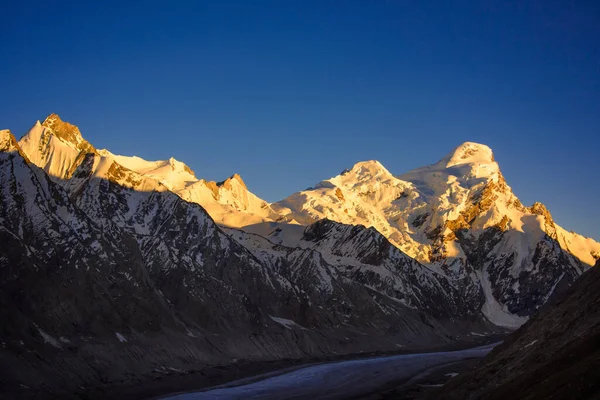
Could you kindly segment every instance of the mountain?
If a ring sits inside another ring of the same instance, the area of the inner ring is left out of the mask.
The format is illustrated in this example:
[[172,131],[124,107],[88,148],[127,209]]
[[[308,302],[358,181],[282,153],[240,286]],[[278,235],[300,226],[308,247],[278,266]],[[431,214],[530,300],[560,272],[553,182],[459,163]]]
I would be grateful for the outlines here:
[[95,176],[106,177],[137,190],[171,191],[187,201],[202,205],[216,222],[223,225],[237,227],[267,221],[273,221],[279,218],[265,201],[259,198],[249,191],[240,176],[236,174],[219,183],[197,178],[192,170],[185,164],[172,158],[164,161],[147,161],[140,158],[115,155],[107,150],[98,150],[83,138],[78,128],[70,123],[62,121],[58,115],[52,114],[41,123],[36,123],[24,137],[19,141],[19,145],[35,164],[44,169],[53,179],[70,180],[86,154],[93,153],[97,155],[95,159],[98,164],[91,167]]
[[[61,186],[55,184],[44,171],[34,166],[21,150],[10,132],[0,130],[0,275],[0,313],[4,322],[0,328],[3,346],[0,350],[0,362],[3,373],[0,379],[0,390],[6,398],[30,397],[43,387],[50,392],[57,391],[68,381],[77,386],[136,368],[124,362],[113,342],[131,340],[135,332],[155,333],[165,326],[179,332],[183,328],[166,301],[150,283],[138,245],[131,235],[119,229],[103,229],[75,205]],[[113,370],[97,368],[107,361],[106,356],[112,356]]]
[[[452,152],[435,164],[395,176],[377,161],[361,162],[339,175],[273,204],[272,208],[283,217],[306,225],[325,218],[347,224],[357,224],[374,227],[403,252],[450,279],[466,295],[483,292],[485,300],[482,310],[489,320],[501,326],[518,327],[557,291],[567,287],[600,256],[600,244],[591,239],[566,231],[554,222],[548,210],[540,202],[528,207],[523,206],[506,182],[490,148],[484,145],[468,142],[459,146]],[[257,226],[251,226],[250,230],[257,231]]]
[[[479,302],[463,298],[445,276],[429,269],[401,252],[376,230],[362,226],[345,225],[329,220],[321,220],[305,228],[297,247],[289,247],[274,243],[261,236],[236,229],[226,229],[230,236],[251,251],[258,258],[294,282],[302,282],[301,288],[307,292],[332,293],[334,285],[345,286],[349,284],[367,291],[380,308],[387,314],[408,308],[415,310],[421,310],[441,321],[454,319],[474,323],[483,319],[480,310],[483,299],[481,292]],[[357,316],[351,308],[339,313],[353,319]],[[310,260],[311,266],[299,268],[294,266],[299,261]],[[281,261],[291,259],[295,261],[286,263]],[[478,328],[486,328],[484,323]]]
[[216,222],[222,225],[232,227],[239,227],[261,222],[274,221],[280,217],[271,209],[268,203],[250,192],[239,174],[235,174],[221,182],[208,181],[196,178],[195,174],[187,165],[172,158],[165,161],[146,161],[138,157],[130,157],[114,155],[107,150],[99,150],[100,155],[112,158],[121,165],[144,176],[155,179],[184,200],[202,205]]
[[595,399],[600,397],[600,316],[600,263],[582,275],[568,291],[565,295],[534,317],[496,348],[472,371],[453,379],[445,385],[443,390],[434,394],[431,398],[440,399]]
[[[166,371],[189,371],[246,360],[309,359],[324,355],[423,348],[459,340],[474,341],[472,332],[491,333],[502,331],[482,318],[480,303],[465,302],[448,278],[405,255],[374,229],[321,220],[301,232],[299,246],[287,247],[236,229],[220,227],[200,204],[183,199],[172,182],[165,181],[164,167],[174,166],[183,176],[192,174],[176,162],[156,163],[152,169],[136,171],[120,163],[118,158],[89,144],[76,127],[53,115],[36,125],[18,142],[9,131],[0,131],[0,299],[2,319],[0,358],[0,391],[9,398],[73,395],[103,386],[137,384],[156,379]],[[230,192],[240,182],[234,178],[218,186]]]

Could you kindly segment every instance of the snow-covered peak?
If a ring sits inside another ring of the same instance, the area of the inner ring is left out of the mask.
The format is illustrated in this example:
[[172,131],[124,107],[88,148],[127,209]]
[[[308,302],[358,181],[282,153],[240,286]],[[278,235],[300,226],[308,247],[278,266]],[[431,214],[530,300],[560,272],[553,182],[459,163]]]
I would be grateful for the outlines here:
[[345,170],[338,176],[332,179],[332,181],[334,180],[347,182],[352,181],[357,183],[360,182],[380,180],[384,180],[392,178],[393,176],[378,160],[369,160],[356,163],[351,169]]
[[83,159],[83,155],[96,152],[95,148],[83,138],[77,127],[61,120],[56,114],[52,114],[41,124],[38,120],[32,127],[19,141],[19,147],[28,158],[33,163],[46,171],[50,176],[61,179],[67,178],[74,169]]
[[465,142],[456,148],[439,162],[438,165],[442,164],[447,168],[449,168],[457,165],[473,163],[491,163],[495,162],[494,156],[491,148],[486,145],[472,142]]
[[239,174],[235,173],[235,174],[231,176],[224,181],[220,182],[217,183],[217,186],[222,186],[226,189],[232,189],[233,185],[237,185],[246,190],[247,190],[247,187],[245,183]]
[[80,131],[78,127],[62,120],[58,115],[53,113],[48,116],[41,125],[48,128],[52,130],[56,137],[57,137],[63,141],[74,145],[77,147],[81,147],[82,144],[89,144],[82,136]]
[[278,217],[266,202],[249,191],[239,174],[235,174],[220,182],[208,181],[197,178],[192,170],[185,164],[173,158],[156,161],[148,161],[136,156],[126,156],[116,155],[107,150],[99,150],[98,153],[103,156],[112,159],[129,170],[134,171],[144,177],[158,181],[168,189],[187,201],[202,205],[216,222],[227,226],[238,227],[268,221],[274,221]]
[[10,131],[11,130],[0,130],[0,151],[5,152],[19,151],[18,150],[18,146],[15,138]]
[[248,190],[244,182],[239,174],[235,174],[222,181],[218,182],[201,179],[190,184],[182,190],[176,192],[179,196],[188,201],[197,203],[203,206],[217,223],[231,227],[238,227],[265,222],[271,222],[276,220],[280,217],[275,213],[267,202],[259,198]]
[[486,182],[496,182],[503,181],[499,166],[495,160],[491,148],[485,145],[466,141],[435,164],[415,169],[399,176],[401,180],[409,182],[420,188],[423,193],[430,193],[438,196],[447,192],[448,188],[457,185],[469,189]]
[[195,177],[195,175],[191,168],[189,167],[184,163],[175,159],[175,158],[171,157],[169,160],[169,165],[170,163],[171,169],[175,172],[184,172],[190,175]]
[[[573,254],[585,263],[593,264],[594,259],[590,252],[597,246],[576,238],[572,235],[563,241],[560,228],[556,227],[549,212],[540,204],[527,208],[522,205],[504,179],[490,146],[466,141],[435,164],[419,168],[395,177],[377,161],[367,161],[358,163],[352,168],[333,178],[321,182],[313,188],[300,192],[272,205],[280,215],[306,225],[324,218],[347,224],[358,224],[374,227],[398,247],[411,256],[424,263],[432,263],[452,257],[464,257],[462,249],[452,235],[459,229],[468,230],[475,238],[490,227],[508,229],[529,245],[545,234],[556,239]],[[529,235],[527,241],[518,235]],[[442,256],[438,256],[436,252],[439,247]]]
[[42,123],[38,120],[24,136],[18,142],[19,147],[27,156],[30,161],[44,169],[51,177],[65,178],[82,159],[82,156],[88,153],[96,153],[96,149],[82,137],[78,127],[67,122],[62,121],[58,115],[54,114],[50,114]]
[[123,156],[114,154],[104,149],[97,152],[103,156],[113,159],[118,163],[128,169],[136,172],[142,175],[156,180],[160,182],[172,191],[180,190],[197,181],[195,174],[188,166],[172,157],[166,160],[148,161],[137,156]]

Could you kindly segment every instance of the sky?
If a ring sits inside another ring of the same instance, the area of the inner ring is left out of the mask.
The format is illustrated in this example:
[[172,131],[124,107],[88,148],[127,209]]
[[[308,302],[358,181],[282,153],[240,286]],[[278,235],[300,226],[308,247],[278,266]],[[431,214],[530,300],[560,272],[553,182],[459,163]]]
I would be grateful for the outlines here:
[[395,175],[436,162],[465,140],[488,144],[514,192],[527,206],[538,200],[547,205],[557,223],[568,229],[600,240],[599,184],[600,160],[600,3],[596,1],[336,1],[224,1],[129,2],[4,2],[0,28],[0,126],[20,137],[34,122],[54,113],[79,126],[85,138],[98,148],[107,148],[114,153],[153,159],[175,158],[188,164],[199,177],[217,181],[239,172],[252,192],[273,202],[335,175],[359,161],[377,159]]

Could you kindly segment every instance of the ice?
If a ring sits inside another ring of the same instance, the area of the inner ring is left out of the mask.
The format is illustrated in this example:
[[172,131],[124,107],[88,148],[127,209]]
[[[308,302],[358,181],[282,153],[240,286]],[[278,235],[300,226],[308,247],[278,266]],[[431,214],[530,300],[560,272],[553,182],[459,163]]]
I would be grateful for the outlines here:
[[483,314],[493,323],[499,326],[516,329],[525,323],[529,318],[512,314],[505,309],[505,306],[498,302],[493,295],[491,285],[487,271],[484,272],[480,271],[476,271],[480,281],[485,297],[485,302],[482,308]]
[[238,399],[249,399],[314,398],[324,399],[360,397],[379,389],[391,381],[408,379],[428,369],[439,365],[475,357],[484,357],[496,344],[461,351],[415,354],[393,356],[338,362],[311,366],[253,382],[251,378],[214,388],[201,392],[182,394],[164,398],[169,400]]

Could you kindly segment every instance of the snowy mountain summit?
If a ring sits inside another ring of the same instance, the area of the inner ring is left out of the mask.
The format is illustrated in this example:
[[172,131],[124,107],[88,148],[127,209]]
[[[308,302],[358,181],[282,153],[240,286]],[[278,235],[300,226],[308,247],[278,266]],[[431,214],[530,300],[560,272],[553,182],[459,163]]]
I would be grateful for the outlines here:
[[483,144],[471,142],[465,142],[459,146],[445,157],[438,163],[442,164],[446,168],[462,164],[485,163],[483,164],[495,163],[494,155],[491,148]]
[[321,182],[313,188],[297,193],[273,205],[273,209],[286,218],[306,224],[325,218],[346,224],[372,226],[405,253],[448,277],[474,301],[484,298],[482,309],[488,318],[499,325],[517,326],[523,323],[531,312],[543,305],[557,288],[568,285],[585,269],[594,264],[599,255],[600,244],[591,239],[565,230],[556,224],[543,204],[537,202],[530,207],[523,206],[506,182],[490,147],[466,141],[435,164],[419,168],[400,175],[393,175],[378,161],[360,162],[337,176]]
[[157,161],[147,161],[139,157],[116,155],[107,150],[98,150],[83,138],[78,128],[70,123],[62,121],[58,115],[52,113],[41,124],[39,120],[19,142],[20,146],[32,161],[46,171],[55,180],[68,180],[84,161],[86,156],[95,155],[90,173],[99,178],[121,183],[128,187],[139,190],[171,191],[185,200],[202,205],[218,223],[228,226],[240,226],[267,221],[275,221],[278,217],[267,203],[250,192],[239,175],[235,174],[221,183],[196,178],[195,173],[185,164],[173,158]]

